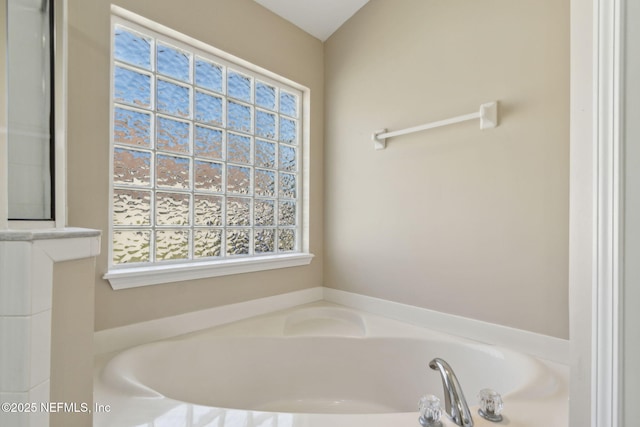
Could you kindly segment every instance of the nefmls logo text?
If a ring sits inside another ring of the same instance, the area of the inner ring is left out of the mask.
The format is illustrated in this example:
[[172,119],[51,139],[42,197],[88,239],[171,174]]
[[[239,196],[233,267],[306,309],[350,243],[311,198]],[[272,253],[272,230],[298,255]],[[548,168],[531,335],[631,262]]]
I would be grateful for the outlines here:
[[91,411],[91,407],[85,402],[80,403],[76,402],[41,402],[40,412],[56,413],[60,412],[69,413],[86,413]]

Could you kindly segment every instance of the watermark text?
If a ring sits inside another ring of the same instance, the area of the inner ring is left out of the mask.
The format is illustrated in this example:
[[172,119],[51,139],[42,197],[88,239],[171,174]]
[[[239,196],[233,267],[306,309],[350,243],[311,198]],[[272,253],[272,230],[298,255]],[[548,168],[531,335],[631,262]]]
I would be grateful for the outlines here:
[[0,411],[6,413],[90,413],[111,412],[111,406],[109,405],[97,403],[91,404],[84,402],[41,402],[37,403],[33,402],[4,402],[0,404]]

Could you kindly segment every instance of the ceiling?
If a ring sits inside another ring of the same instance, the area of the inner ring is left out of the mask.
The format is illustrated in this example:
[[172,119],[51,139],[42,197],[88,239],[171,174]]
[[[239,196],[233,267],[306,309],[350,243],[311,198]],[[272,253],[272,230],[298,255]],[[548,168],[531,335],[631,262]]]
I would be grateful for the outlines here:
[[324,42],[327,39],[345,22],[358,11],[364,5],[370,0],[254,0],[258,3],[312,35]]

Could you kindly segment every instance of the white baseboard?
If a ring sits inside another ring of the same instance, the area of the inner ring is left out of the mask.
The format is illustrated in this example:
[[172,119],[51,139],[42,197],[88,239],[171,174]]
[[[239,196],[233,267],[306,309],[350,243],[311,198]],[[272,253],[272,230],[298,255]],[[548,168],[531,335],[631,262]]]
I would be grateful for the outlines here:
[[120,350],[134,346],[180,335],[280,310],[308,303],[323,300],[323,287],[316,287],[298,291],[197,311],[99,331],[94,333],[94,354],[102,354]]
[[568,365],[570,360],[570,351],[569,340],[549,336],[496,324],[481,321],[372,297],[324,287],[323,292],[323,300],[375,314],[461,337],[493,345],[502,346],[540,358],[563,364]]

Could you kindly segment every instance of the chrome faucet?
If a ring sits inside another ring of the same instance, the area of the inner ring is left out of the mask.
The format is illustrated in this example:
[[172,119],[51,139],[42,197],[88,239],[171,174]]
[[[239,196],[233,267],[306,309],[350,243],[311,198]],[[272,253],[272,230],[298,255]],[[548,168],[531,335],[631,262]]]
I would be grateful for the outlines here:
[[434,370],[439,370],[441,376],[444,389],[445,403],[445,411],[455,424],[462,427],[473,427],[473,422],[469,408],[458,380],[450,365],[445,361],[439,358],[435,358],[429,363],[429,367]]

